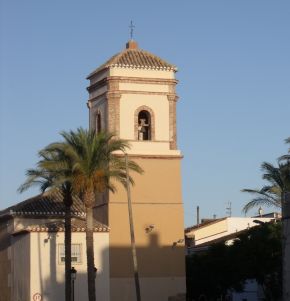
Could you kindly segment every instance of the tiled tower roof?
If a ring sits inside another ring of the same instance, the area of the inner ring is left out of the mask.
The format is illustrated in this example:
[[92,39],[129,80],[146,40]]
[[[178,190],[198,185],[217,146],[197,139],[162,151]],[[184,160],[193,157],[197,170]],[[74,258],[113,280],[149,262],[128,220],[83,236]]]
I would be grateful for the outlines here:
[[104,69],[111,67],[136,68],[139,69],[169,70],[172,71],[177,71],[177,67],[169,63],[157,56],[147,51],[140,49],[135,41],[129,41],[126,46],[124,50],[110,58],[109,60],[99,67],[88,76],[88,80],[92,75]]

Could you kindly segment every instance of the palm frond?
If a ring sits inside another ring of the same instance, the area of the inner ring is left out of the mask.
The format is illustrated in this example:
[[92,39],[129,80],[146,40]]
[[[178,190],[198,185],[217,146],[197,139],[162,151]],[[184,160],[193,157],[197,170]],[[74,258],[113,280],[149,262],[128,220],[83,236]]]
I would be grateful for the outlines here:
[[290,185],[290,180],[289,165],[279,162],[278,167],[275,166],[267,162],[262,162],[261,169],[263,173],[262,178],[268,181],[271,185],[266,185],[259,189],[243,189],[242,192],[246,192],[254,195],[254,198],[244,206],[243,210],[244,214],[254,207],[265,205],[263,206],[273,206],[281,209],[281,196],[285,190],[286,186]]
[[271,199],[264,197],[259,197],[255,198],[250,201],[244,206],[242,211],[246,214],[249,210],[255,208],[255,207],[264,206],[270,207],[272,206],[277,208],[281,208],[281,202],[277,201],[275,201],[272,199]]
[[278,185],[283,191],[283,186],[284,184],[282,179],[281,178],[280,170],[279,167],[275,167],[271,164],[267,162],[263,162],[261,166],[261,170],[265,173],[262,176],[262,178],[268,181],[274,185]]
[[[130,146],[127,141],[117,138],[113,133],[102,132],[97,134],[93,131],[78,128],[76,131],[60,132],[64,141],[52,143],[47,146],[38,153],[40,159],[37,163],[37,168],[34,170],[28,170],[26,182],[20,186],[19,191],[23,191],[34,185],[39,186],[42,192],[50,189],[57,188],[64,192],[66,188],[78,195],[89,195],[89,191],[96,193],[94,194],[102,193],[107,190],[115,192],[116,188],[114,183],[119,182],[126,187],[127,178],[125,156],[116,156],[114,153],[120,151],[125,152]],[[128,160],[128,170],[131,172],[142,174],[143,170],[138,164],[131,160]],[[133,178],[130,174],[129,179],[131,185],[135,184]]]

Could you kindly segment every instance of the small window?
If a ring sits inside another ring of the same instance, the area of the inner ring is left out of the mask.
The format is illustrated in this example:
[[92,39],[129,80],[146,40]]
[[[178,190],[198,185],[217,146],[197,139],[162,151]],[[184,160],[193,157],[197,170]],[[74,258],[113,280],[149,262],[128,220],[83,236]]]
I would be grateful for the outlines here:
[[98,110],[96,117],[96,133],[100,133],[101,131],[101,127],[102,129],[101,124],[101,114]]
[[139,112],[138,117],[138,140],[151,140],[151,117],[149,112],[144,110],[143,110]]
[[[81,244],[72,244],[71,247],[71,262],[74,263],[81,263]],[[65,249],[64,244],[59,244],[59,262],[60,264],[64,264],[65,262]]]

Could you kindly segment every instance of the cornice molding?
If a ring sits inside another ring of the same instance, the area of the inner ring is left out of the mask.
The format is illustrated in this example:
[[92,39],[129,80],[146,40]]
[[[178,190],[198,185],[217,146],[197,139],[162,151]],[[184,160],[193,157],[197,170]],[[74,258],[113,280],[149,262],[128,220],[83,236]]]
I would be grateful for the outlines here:
[[[127,153],[128,157],[138,159],[155,159],[176,160],[180,160],[184,158],[184,156],[182,155],[155,155],[147,154],[149,155],[141,154],[133,154]],[[116,154],[116,156],[120,157],[125,156],[122,154]]]
[[146,84],[151,84],[162,85],[167,84],[171,86],[173,85],[175,86],[178,82],[178,80],[174,79],[151,78],[132,77],[118,76],[108,76],[110,77],[106,77],[87,87],[88,92],[91,92],[99,88],[109,85],[109,87],[112,82],[121,83],[125,83]]

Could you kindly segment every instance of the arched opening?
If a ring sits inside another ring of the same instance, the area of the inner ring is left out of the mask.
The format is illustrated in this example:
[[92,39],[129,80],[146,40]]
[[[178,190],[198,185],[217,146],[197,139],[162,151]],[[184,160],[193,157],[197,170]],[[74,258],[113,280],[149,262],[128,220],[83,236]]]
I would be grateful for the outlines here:
[[138,117],[138,140],[151,140],[151,116],[149,112],[145,110],[143,110],[139,112]]
[[102,129],[101,124],[101,113],[98,111],[96,115],[96,133],[100,133]]

